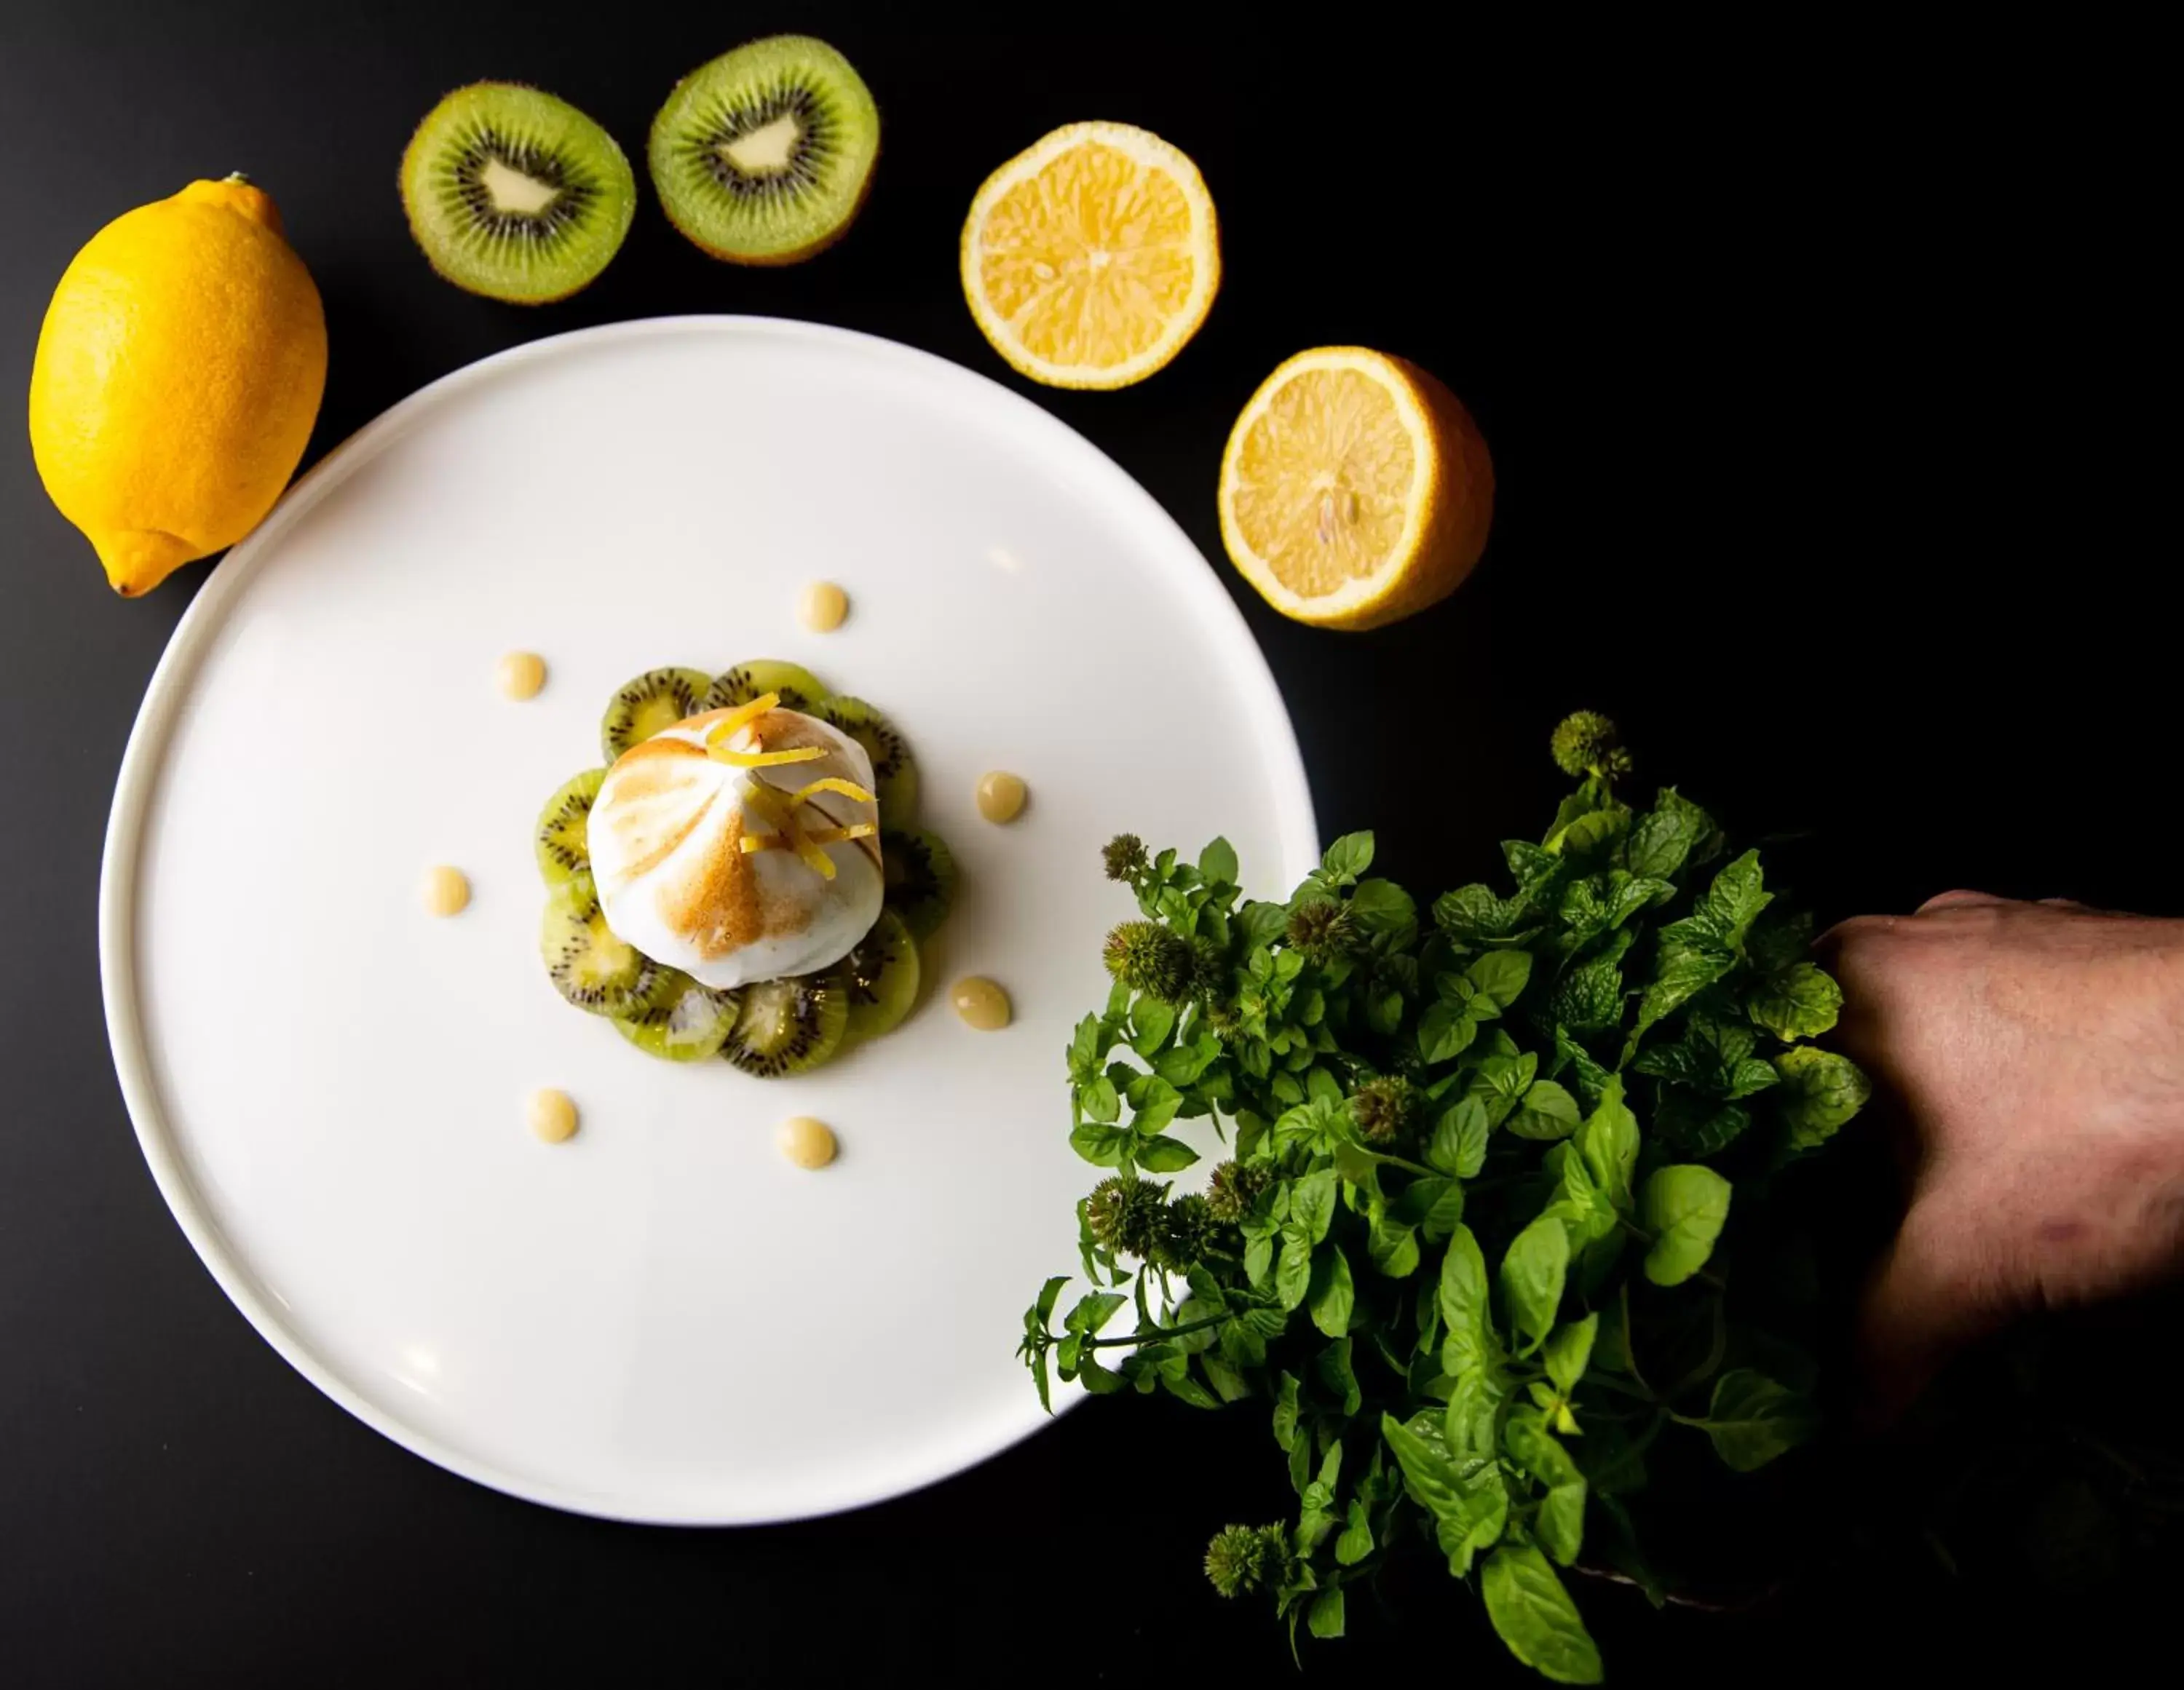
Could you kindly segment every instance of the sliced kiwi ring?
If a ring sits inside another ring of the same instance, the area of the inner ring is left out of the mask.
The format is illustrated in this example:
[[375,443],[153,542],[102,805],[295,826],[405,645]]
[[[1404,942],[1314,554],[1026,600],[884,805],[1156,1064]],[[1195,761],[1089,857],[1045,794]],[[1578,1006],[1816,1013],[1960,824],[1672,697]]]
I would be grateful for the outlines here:
[[589,284],[615,256],[630,227],[637,200],[633,172],[620,147],[593,120],[556,97],[517,83],[483,82],[457,89],[435,106],[416,129],[401,161],[400,191],[412,233],[437,273],[467,291],[510,303],[535,304],[563,298]]
[[916,945],[902,919],[884,908],[873,926],[833,969],[848,1005],[846,1037],[852,1042],[878,1037],[893,1030],[910,1012],[917,998],[922,962]]
[[613,1017],[637,1017],[659,1004],[674,975],[619,938],[608,926],[590,876],[576,875],[549,896],[541,931],[541,952],[550,980],[565,1000],[590,1013]]
[[616,1019],[613,1025],[632,1044],[654,1056],[674,1062],[699,1061],[718,1055],[734,1027],[740,1006],[740,992],[709,988],[687,976],[672,970],[664,971],[668,977],[651,1003],[634,1015]]
[[712,684],[712,677],[702,670],[671,667],[649,670],[632,679],[616,692],[601,720],[601,743],[605,759],[610,765],[634,745],[655,736],[697,712]]
[[938,835],[919,829],[883,829],[880,837],[886,907],[897,913],[913,937],[921,941],[933,935],[951,910],[959,874],[951,850]]
[[812,713],[845,733],[865,748],[872,765],[882,824],[893,827],[907,826],[915,817],[919,792],[918,769],[905,740],[884,714],[866,702],[848,695],[835,695],[821,703]]
[[862,205],[879,147],[879,114],[869,90],[846,58],[827,43],[806,36],[781,36],[749,42],[700,66],[678,81],[653,121],[647,158],[656,192],[672,224],[696,245],[716,258],[745,264],[779,266],[810,258],[844,235]]
[[704,711],[739,707],[770,692],[777,695],[779,707],[806,714],[830,696],[827,688],[809,670],[796,664],[777,659],[762,659],[737,664],[713,679],[700,703]]
[[842,1045],[850,1011],[845,992],[832,976],[790,976],[754,983],[744,988],[737,1020],[721,1053],[739,1070],[759,1077],[774,1078],[811,1070],[830,1059]]
[[551,888],[590,871],[588,832],[588,816],[607,771],[603,768],[586,770],[564,783],[548,800],[541,811],[535,837],[536,854],[541,875]]

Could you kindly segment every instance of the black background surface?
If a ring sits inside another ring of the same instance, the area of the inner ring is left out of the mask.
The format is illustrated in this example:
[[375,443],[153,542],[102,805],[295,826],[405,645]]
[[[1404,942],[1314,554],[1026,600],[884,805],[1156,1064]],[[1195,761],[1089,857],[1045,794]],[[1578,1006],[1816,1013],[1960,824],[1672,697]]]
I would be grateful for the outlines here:
[[[1470,34],[1291,33],[1272,8],[1169,39],[1159,8],[1071,21],[875,21],[833,8],[465,7],[8,4],[0,20],[0,395],[23,393],[42,305],[70,256],[105,220],[198,177],[243,168],[273,193],[327,303],[332,368],[312,459],[426,381],[521,340],[624,318],[710,310],[799,316],[902,339],[1022,386],[982,342],[958,296],[954,244],[969,197],[989,169],[1054,125],[1092,115],[1145,123],[1199,159],[1221,208],[1228,281],[1205,331],[1167,372],[1112,396],[1030,392],[1139,476],[1219,563],[1212,486],[1228,424],[1263,374],[1302,346],[1357,341],[1420,361],[1466,398],[1495,450],[1501,496],[1487,561],[1455,600],[1393,631],[1348,638],[1285,624],[1219,564],[1274,667],[1302,740],[1325,832],[1378,825],[1386,870],[1429,892],[1491,870],[1499,837],[1535,832],[1556,789],[1544,737],[1569,707],[1618,714],[1646,764],[1755,834],[1815,832],[1790,859],[1825,914],[1905,907],[1952,883],[2175,912],[2172,527],[2143,540],[2131,512],[2154,450],[2093,392],[2136,357],[2110,175],[2131,104],[2049,40],[2009,64],[1986,41],[1917,54],[1906,44],[1574,37],[1520,50]],[[0,986],[0,1682],[42,1684],[896,1682],[929,1663],[978,1683],[1290,1671],[1271,1622],[1215,1600],[1194,1570],[1206,1532],[1286,1504],[1273,1446],[1164,1404],[1101,1403],[933,1491],[838,1520],[740,1533],[644,1530],[558,1515],[447,1476],[340,1414],[260,1343],[202,1270],[145,1174],[106,1055],[94,948],[98,850],[115,768],[145,681],[206,567],[125,603],[42,493],[20,432],[0,453],[0,873],[10,928]],[[483,76],[537,81],[589,110],[633,153],[673,78],[741,38],[792,27],[828,35],[866,73],[886,116],[877,190],[850,238],[810,265],[769,274],[715,264],[677,237],[648,197],[621,257],[584,295],[536,312],[472,299],[435,279],[406,236],[393,175],[409,129],[445,88]],[[1626,1591],[1584,1592],[1620,1682],[2014,1664],[2053,1644],[2109,1660],[2146,1625],[2120,1597],[2018,1603],[1841,1565],[1752,1616],[1652,1618]],[[1391,1668],[1502,1681],[1507,1665],[1468,1594],[1424,1587],[1399,1634],[1361,1612],[1313,1676]]]

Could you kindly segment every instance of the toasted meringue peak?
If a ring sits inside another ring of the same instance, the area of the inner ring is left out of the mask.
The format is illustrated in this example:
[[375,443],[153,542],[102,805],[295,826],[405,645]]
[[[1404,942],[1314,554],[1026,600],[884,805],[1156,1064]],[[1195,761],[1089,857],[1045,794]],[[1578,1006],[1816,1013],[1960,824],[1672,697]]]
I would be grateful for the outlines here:
[[862,747],[828,723],[776,707],[755,715],[722,709],[692,717],[631,748],[609,770],[588,818],[591,866],[609,927],[627,943],[716,989],[822,969],[840,959],[870,929],[880,913],[883,887],[874,804],[871,764]]

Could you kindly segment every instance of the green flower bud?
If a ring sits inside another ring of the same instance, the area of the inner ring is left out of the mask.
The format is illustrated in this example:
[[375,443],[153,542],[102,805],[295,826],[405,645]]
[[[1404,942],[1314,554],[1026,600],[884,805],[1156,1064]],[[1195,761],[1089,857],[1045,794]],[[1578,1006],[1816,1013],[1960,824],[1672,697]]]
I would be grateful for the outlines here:
[[1131,989],[1173,1003],[1189,996],[1193,977],[1194,959],[1190,943],[1153,920],[1139,920],[1120,923],[1108,934],[1105,948],[1105,962],[1112,976]]
[[1251,1210],[1256,1199],[1270,1181],[1271,1175],[1263,1165],[1226,1160],[1215,1167],[1206,1197],[1209,1210],[1217,1220],[1228,1224],[1240,1223]]
[[1555,730],[1550,744],[1554,762],[1567,775],[1581,777],[1588,776],[1614,778],[1630,774],[1632,765],[1629,753],[1622,748],[1620,732],[1611,719],[1593,711],[1578,711],[1565,718]]
[[1361,1137],[1372,1144],[1386,1145],[1407,1134],[1419,1111],[1420,1094],[1407,1079],[1392,1074],[1365,1081],[1349,1098],[1349,1109]]
[[1256,1528],[1233,1525],[1224,1528],[1210,1542],[1205,1559],[1206,1574],[1221,1595],[1229,1598],[1285,1581],[1290,1559],[1284,1529],[1278,1524]]
[[1150,1259],[1164,1235],[1167,1187],[1140,1178],[1117,1175],[1104,1181],[1087,1198],[1085,1221],[1095,1242],[1108,1252]]
[[1240,1018],[1234,1003],[1222,999],[1215,998],[1206,1001],[1202,1013],[1202,1025],[1212,1031],[1224,1044],[1232,1043],[1244,1035],[1244,1030]]
[[1316,964],[1324,964],[1357,949],[1360,935],[1355,916],[1347,904],[1331,899],[1315,899],[1299,907],[1290,916],[1285,935],[1289,945]]
[[1201,934],[1190,940],[1192,991],[1201,998],[1217,999],[1226,995],[1232,984],[1232,971],[1225,948],[1209,937]]
[[1146,850],[1140,838],[1134,834],[1124,833],[1115,836],[1102,850],[1106,876],[1112,880],[1126,882],[1132,881],[1146,872],[1150,865]]
[[1170,1271],[1183,1272],[1199,1263],[1219,1240],[1224,1226],[1205,1196],[1188,1195],[1176,1198],[1166,1206],[1153,1257],[1156,1265]]

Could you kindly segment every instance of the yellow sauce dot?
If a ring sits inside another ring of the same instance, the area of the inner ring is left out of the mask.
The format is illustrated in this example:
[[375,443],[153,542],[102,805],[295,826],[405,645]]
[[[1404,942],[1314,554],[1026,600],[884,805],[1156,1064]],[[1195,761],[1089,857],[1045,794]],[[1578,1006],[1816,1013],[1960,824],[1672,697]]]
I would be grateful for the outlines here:
[[811,631],[826,632],[838,629],[846,619],[850,603],[844,588],[830,581],[815,581],[805,587],[800,599],[799,614],[803,625]]
[[951,1003],[959,1016],[973,1029],[986,1031],[997,1031],[1008,1026],[1012,1019],[1012,1005],[1005,990],[994,981],[982,976],[968,976],[956,981],[950,990]]
[[471,898],[471,887],[465,874],[452,866],[440,865],[427,870],[421,886],[421,900],[427,913],[438,917],[454,916],[465,909]]
[[546,666],[542,658],[533,653],[517,651],[503,655],[497,666],[496,678],[499,689],[505,698],[520,702],[535,697],[543,688],[546,677]]
[[998,825],[1012,821],[1022,810],[1028,797],[1026,784],[1019,776],[1007,771],[997,770],[987,772],[979,781],[976,793],[977,805],[983,819]]
[[783,1155],[794,1165],[812,1170],[824,1166],[834,1160],[838,1148],[836,1136],[826,1124],[809,1116],[795,1116],[783,1122],[777,1140]]
[[532,1093],[526,1103],[526,1117],[530,1129],[536,1137],[547,1143],[558,1143],[568,1140],[576,1133],[578,1125],[577,1111],[572,1099],[565,1092],[554,1088],[543,1088]]

